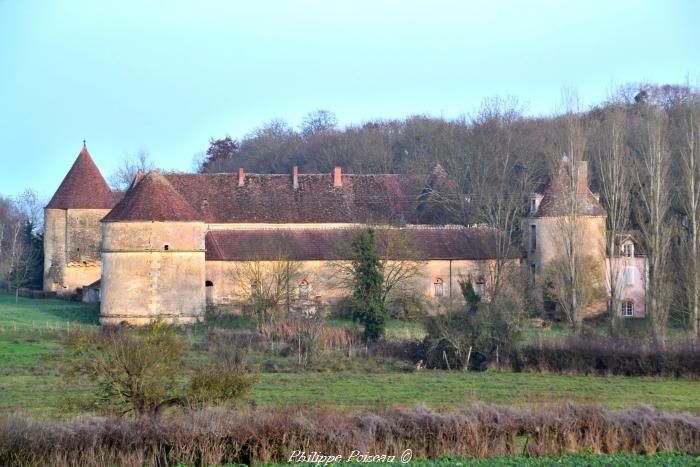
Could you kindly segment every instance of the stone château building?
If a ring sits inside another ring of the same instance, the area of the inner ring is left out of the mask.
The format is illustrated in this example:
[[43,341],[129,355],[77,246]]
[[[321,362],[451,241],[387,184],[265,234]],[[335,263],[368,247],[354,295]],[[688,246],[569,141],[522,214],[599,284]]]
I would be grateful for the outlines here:
[[[84,289],[87,296],[100,296],[100,322],[145,324],[157,317],[180,324],[202,319],[207,307],[237,306],[246,294],[254,294],[259,285],[239,273],[247,266],[272,267],[282,256],[299,266],[290,291],[295,301],[304,306],[318,306],[333,302],[345,293],[332,278],[335,265],[349,260],[351,240],[359,228],[370,226],[376,230],[381,255],[389,261],[421,260],[421,267],[414,286],[434,308],[461,299],[459,282],[470,281],[478,293],[486,296],[496,256],[498,232],[486,227],[465,227],[437,224],[449,204],[461,202],[455,185],[439,164],[427,175],[371,174],[343,174],[339,166],[329,174],[300,174],[295,166],[291,174],[247,174],[241,168],[238,173],[196,174],[151,172],[137,175],[126,192],[111,191],[85,146],[45,209],[45,250],[44,289],[68,296]],[[535,271],[550,259],[550,218],[558,215],[554,201],[556,189],[551,189],[536,201],[530,219],[530,242],[537,242],[537,248],[527,252]],[[590,205],[592,225],[591,248],[598,248],[599,235],[604,235],[604,212],[585,184],[581,186],[581,193]],[[519,262],[519,253],[507,260],[515,267]]]

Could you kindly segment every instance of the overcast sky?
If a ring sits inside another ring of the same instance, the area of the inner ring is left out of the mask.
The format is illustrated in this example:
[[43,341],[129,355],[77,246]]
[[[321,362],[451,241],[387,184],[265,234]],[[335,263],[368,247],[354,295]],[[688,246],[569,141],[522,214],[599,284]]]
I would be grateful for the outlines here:
[[92,155],[106,178],[126,154],[147,149],[159,167],[189,171],[194,154],[206,149],[210,136],[241,136],[277,116],[296,126],[307,112],[321,108],[335,112],[341,124],[360,123],[369,119],[400,117],[418,113],[449,117],[473,113],[485,97],[514,95],[527,106],[528,114],[550,114],[558,107],[562,86],[577,89],[585,106],[602,100],[613,86],[631,82],[696,83],[700,75],[700,1],[479,1],[289,1],[113,1],[0,0],[0,194],[13,195],[30,186],[48,199],[54,192],[78,153],[85,137]]

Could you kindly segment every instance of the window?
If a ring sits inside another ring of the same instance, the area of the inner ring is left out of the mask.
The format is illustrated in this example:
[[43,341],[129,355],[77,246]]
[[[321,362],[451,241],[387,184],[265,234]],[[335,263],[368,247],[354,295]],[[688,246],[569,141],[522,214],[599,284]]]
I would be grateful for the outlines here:
[[304,278],[299,285],[299,298],[303,300],[307,300],[309,297],[309,283]]
[[624,244],[623,244],[622,248],[624,256],[630,258],[634,257],[634,245],[632,242],[628,242]]
[[478,296],[483,297],[485,293],[485,281],[483,277],[479,277],[476,281],[475,286],[475,291]]
[[631,301],[626,301],[621,304],[622,310],[622,315],[625,317],[630,317],[634,316],[634,303]]
[[536,212],[536,200],[533,196],[530,201],[530,213],[533,214]]
[[163,248],[165,252],[166,251],[169,251],[169,244],[165,244]]
[[434,288],[434,296],[436,297],[440,297],[444,296],[444,291],[443,282],[442,278],[437,278],[434,282],[433,286]]
[[259,287],[258,283],[252,283],[250,287],[251,293],[251,297],[255,298],[256,297],[259,295]]
[[537,242],[536,239],[536,225],[531,225],[530,228],[531,251],[535,251]]
[[632,285],[634,282],[634,267],[630,266],[625,266],[623,269],[623,279],[624,285]]
[[206,280],[205,283],[205,287],[213,287],[213,282],[209,280]]

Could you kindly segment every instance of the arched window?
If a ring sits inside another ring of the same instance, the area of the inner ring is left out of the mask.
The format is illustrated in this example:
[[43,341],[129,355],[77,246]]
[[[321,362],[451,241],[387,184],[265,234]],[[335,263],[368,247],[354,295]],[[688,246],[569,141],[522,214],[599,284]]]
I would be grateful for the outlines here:
[[303,300],[307,300],[309,297],[309,285],[308,281],[305,279],[300,282],[299,287],[299,298]]
[[206,280],[205,283],[205,287],[213,287],[213,285],[214,285],[212,281],[208,280]]
[[630,301],[623,301],[621,305],[622,311],[622,315],[625,317],[633,317],[634,315],[634,302]]
[[440,297],[444,296],[444,283],[442,278],[439,277],[434,280],[433,286],[434,296],[436,297]]

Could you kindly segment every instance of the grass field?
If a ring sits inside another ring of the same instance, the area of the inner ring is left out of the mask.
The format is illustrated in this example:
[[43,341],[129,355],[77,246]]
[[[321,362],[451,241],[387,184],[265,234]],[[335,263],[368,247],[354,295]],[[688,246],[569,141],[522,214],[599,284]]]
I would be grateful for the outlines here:
[[[292,366],[277,365],[286,357],[254,356],[253,360],[263,370],[250,398],[260,405],[333,406],[350,409],[382,409],[397,406],[410,407],[421,402],[437,409],[455,408],[478,401],[515,406],[546,404],[569,400],[582,403],[598,403],[608,408],[619,409],[645,403],[663,410],[700,414],[700,381],[687,379],[577,376],[499,372],[476,373],[437,371],[409,371],[407,367],[376,364],[365,359],[337,358],[336,371],[292,371]],[[97,322],[97,307],[55,300],[31,300],[21,298],[16,304],[14,297],[0,295],[0,412],[20,411],[35,416],[59,418],[76,414],[63,404],[67,392],[78,398],[82,392],[93,390],[89,387],[70,387],[65,385],[57,370],[56,354],[61,348],[60,340],[70,326],[95,326]],[[397,335],[419,333],[413,324],[392,323],[390,327]],[[248,325],[244,319],[231,319],[226,322],[231,327]],[[205,358],[192,350],[190,358]]]

